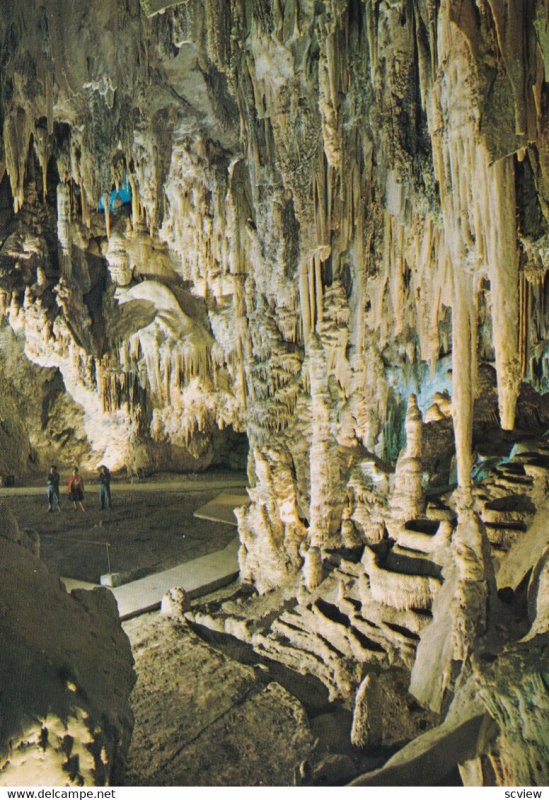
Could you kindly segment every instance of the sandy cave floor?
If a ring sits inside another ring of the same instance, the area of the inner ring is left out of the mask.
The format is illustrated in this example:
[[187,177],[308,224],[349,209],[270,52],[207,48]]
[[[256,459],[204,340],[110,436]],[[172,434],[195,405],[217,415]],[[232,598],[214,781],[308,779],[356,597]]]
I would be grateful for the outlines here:
[[[38,532],[41,542],[41,556],[52,573],[97,584],[101,575],[109,571],[106,543],[110,544],[110,571],[121,573],[124,583],[164,570],[223,548],[236,536],[236,528],[227,524],[199,519],[192,516],[195,510],[219,494],[219,475],[201,475],[195,482],[187,476],[162,476],[161,482],[157,475],[154,485],[145,484],[136,486],[112,485],[113,507],[111,511],[100,511],[97,485],[86,484],[85,513],[75,511],[63,487],[61,499],[61,512],[47,513],[47,499],[45,493],[4,497],[3,501],[14,513],[21,527]],[[208,483],[215,483],[215,487],[208,490]]]

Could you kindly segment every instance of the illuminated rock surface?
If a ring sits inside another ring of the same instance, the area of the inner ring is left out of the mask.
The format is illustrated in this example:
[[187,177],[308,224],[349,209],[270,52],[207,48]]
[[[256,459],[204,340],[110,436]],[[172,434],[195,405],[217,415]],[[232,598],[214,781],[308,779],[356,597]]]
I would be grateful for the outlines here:
[[[536,515],[546,515],[549,409],[549,279],[548,9],[543,0],[440,0],[285,0],[130,0],[126,3],[60,0],[51,7],[25,0],[8,8],[0,20],[1,96],[0,272],[1,350],[0,469],[20,476],[54,460],[142,471],[203,469],[212,464],[243,466],[242,438],[247,437],[250,505],[238,511],[241,579],[255,587],[259,596],[213,621],[271,657],[321,678],[333,697],[356,709],[356,741],[385,735],[366,695],[384,684],[367,676],[397,668],[417,702],[444,717],[473,674],[480,677],[479,701],[497,725],[509,713],[514,723],[484,750],[491,768],[468,760],[461,777],[468,782],[536,781],[536,736],[521,738],[519,719],[531,706],[517,698],[538,690],[538,637],[546,636],[546,613],[537,588],[547,586],[542,546],[536,537],[536,562],[516,553]],[[479,655],[507,612],[497,588],[525,625],[519,636],[507,631],[493,646],[516,680],[516,695],[498,694],[499,670]],[[513,578],[507,587],[497,583],[498,569]],[[206,609],[192,613],[204,623],[215,616]],[[508,754],[521,752],[514,774]],[[409,738],[416,722],[402,719]]]
[[134,682],[133,661],[128,639],[121,629],[114,599],[105,588],[89,592],[77,590],[71,596],[29,549],[29,544],[4,506],[2,512],[1,606],[0,637],[2,648],[0,667],[2,694],[0,737],[0,785],[94,785],[117,784],[122,778],[133,722],[128,695]]

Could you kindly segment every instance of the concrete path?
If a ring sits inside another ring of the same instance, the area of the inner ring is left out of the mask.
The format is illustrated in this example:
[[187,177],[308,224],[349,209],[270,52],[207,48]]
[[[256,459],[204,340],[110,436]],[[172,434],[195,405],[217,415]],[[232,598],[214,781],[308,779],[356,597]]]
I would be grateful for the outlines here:
[[249,495],[244,491],[223,491],[212,500],[199,508],[194,512],[193,516],[198,518],[216,522],[221,522],[236,526],[237,520],[233,510],[238,507],[249,503]]
[[[238,577],[239,570],[238,563],[239,540],[236,538],[225,548],[169,569],[114,588],[106,586],[114,595],[117,602],[119,613],[122,620],[159,608],[164,594],[170,589],[176,587],[184,588],[190,598],[198,597],[209,593],[231,582]],[[90,589],[97,588],[98,584],[67,578],[60,578],[69,593],[73,588]]]
[[164,571],[115,588],[111,589],[117,602],[121,619],[127,619],[138,614],[158,608],[165,593],[173,587],[182,587],[191,598],[206,594],[233,581],[239,575],[238,558],[239,540],[236,538],[225,548]]
[[[189,561],[178,566],[117,587],[108,587],[116,599],[121,619],[126,619],[158,608],[165,593],[173,587],[182,587],[191,598],[204,595],[234,580],[238,575],[238,557],[239,541],[236,536],[225,548]],[[113,482],[113,491],[118,492],[155,492],[194,493],[202,491],[209,492],[216,489],[223,490],[220,495],[197,511],[194,515],[204,519],[236,525],[233,509],[249,500],[244,490],[247,484],[244,476],[227,476],[211,478],[205,476],[191,479],[180,478],[165,480],[126,482]],[[12,488],[0,487],[0,497],[45,494],[45,486],[22,486]],[[95,584],[71,578],[60,578],[69,592],[74,588],[93,589]]]
[[[233,541],[223,549],[214,552],[169,569],[117,587],[106,586],[114,595],[117,602],[120,618],[124,620],[159,608],[164,594],[170,589],[176,587],[183,588],[191,599],[202,596],[230,583],[237,578],[239,573],[238,558],[239,540],[237,536]],[[69,592],[76,588],[90,590],[98,587],[99,585],[76,579],[61,577],[61,581]]]

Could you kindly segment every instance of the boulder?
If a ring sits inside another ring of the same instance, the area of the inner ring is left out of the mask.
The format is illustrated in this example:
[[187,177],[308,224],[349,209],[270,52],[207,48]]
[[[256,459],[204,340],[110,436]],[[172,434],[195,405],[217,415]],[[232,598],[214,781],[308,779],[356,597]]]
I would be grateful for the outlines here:
[[3,690],[0,705],[0,785],[109,785],[122,781],[125,755],[132,731],[132,716],[128,696],[134,683],[133,660],[128,640],[120,626],[115,600],[108,590],[99,588],[92,591],[76,590],[69,595],[61,584],[32,553],[13,540],[13,521],[7,521],[7,538],[0,538],[0,638],[3,654],[0,664],[0,684]]

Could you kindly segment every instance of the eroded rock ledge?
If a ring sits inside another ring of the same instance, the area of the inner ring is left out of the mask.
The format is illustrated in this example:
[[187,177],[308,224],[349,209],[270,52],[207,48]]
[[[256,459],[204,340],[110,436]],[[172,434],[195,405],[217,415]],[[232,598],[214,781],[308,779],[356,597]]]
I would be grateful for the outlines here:
[[128,640],[121,628],[114,598],[105,588],[92,591],[76,590],[70,595],[29,548],[14,519],[6,508],[2,506],[0,576],[0,603],[2,611],[0,622],[2,706],[0,729],[0,785],[105,785],[121,783],[133,724],[129,695],[134,682],[133,660]]

